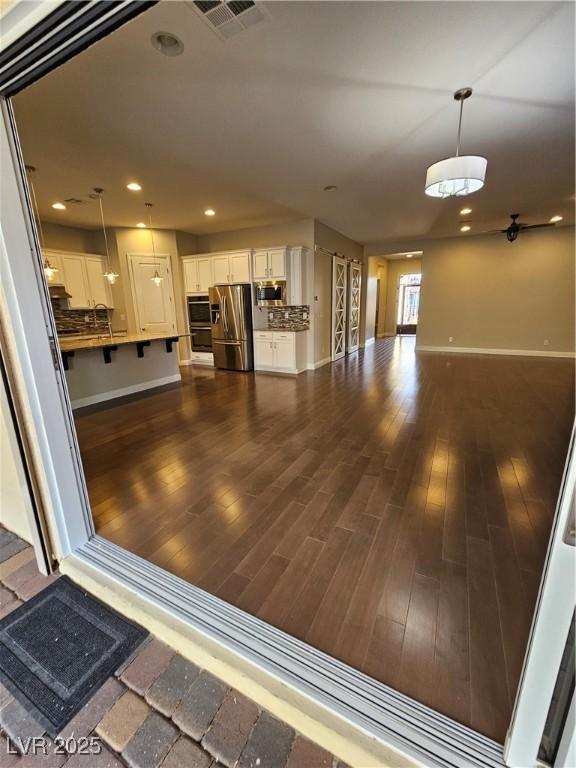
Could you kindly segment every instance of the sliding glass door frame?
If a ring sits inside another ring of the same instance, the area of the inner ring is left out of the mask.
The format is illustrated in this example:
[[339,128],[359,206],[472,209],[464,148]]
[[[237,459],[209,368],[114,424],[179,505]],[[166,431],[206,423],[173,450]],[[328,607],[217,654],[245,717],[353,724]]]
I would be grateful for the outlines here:
[[[0,215],[0,263],[2,279],[1,329],[10,349],[15,393],[25,419],[32,451],[31,465],[48,519],[55,558],[67,558],[91,568],[107,581],[142,597],[168,617],[175,616],[239,659],[267,672],[283,684],[348,722],[358,732],[389,746],[401,760],[427,766],[494,767],[506,764],[519,768],[534,765],[548,703],[535,701],[551,691],[560,661],[555,650],[543,665],[542,650],[551,610],[562,628],[567,602],[550,604],[551,574],[555,575],[557,533],[566,521],[576,482],[576,464],[572,447],[559,501],[558,513],[521,684],[505,749],[500,745],[243,612],[98,537],[94,529],[78,443],[46,284],[43,275],[41,254],[14,117],[9,96],[47,70],[51,39],[59,57],[52,57],[53,64],[63,61],[67,42],[66,28],[58,35],[53,24],[46,39],[32,28],[36,41],[27,55],[24,31],[17,51],[20,80],[16,79],[8,57],[0,67],[1,120],[0,135],[2,209]],[[100,0],[93,0],[77,10],[69,57],[118,25],[111,17],[110,4]],[[144,4],[126,2],[113,5],[129,18]],[[87,13],[85,28],[82,24],[82,7]],[[34,59],[40,45],[41,56]]]

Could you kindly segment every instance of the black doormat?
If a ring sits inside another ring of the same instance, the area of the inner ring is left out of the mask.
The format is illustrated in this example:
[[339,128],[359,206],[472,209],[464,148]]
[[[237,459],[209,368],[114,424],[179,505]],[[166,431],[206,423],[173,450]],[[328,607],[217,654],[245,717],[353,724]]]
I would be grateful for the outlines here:
[[148,633],[139,626],[123,618],[73,585],[66,577],[62,577],[0,621],[0,680],[12,694],[52,737],[56,736],[101,686],[134,652]]

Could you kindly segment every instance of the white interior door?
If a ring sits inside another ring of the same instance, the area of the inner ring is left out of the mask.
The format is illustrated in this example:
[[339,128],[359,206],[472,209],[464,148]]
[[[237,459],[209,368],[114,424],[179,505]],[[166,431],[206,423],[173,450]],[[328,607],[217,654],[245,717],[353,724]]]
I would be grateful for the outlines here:
[[333,257],[332,301],[332,360],[336,360],[344,356],[346,352],[346,316],[347,294],[347,264],[345,260],[338,257]]
[[[176,332],[176,324],[172,280],[168,256],[129,255],[133,297],[138,331],[157,334]],[[163,279],[158,286],[152,279],[156,270]]]
[[349,283],[347,321],[347,353],[351,353],[357,351],[359,347],[360,333],[360,311],[361,289],[361,277],[362,269],[360,264],[350,263],[349,268]]

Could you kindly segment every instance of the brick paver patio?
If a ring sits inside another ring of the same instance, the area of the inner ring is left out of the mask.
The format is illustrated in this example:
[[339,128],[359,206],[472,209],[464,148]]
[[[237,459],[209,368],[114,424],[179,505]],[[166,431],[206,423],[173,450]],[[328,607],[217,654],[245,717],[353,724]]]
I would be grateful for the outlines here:
[[[31,765],[50,768],[206,768],[222,766],[246,768],[348,768],[341,761],[259,707],[252,701],[173,651],[157,638],[150,636],[131,661],[106,681],[85,706],[62,731],[54,742],[46,737],[37,743],[35,755],[32,738],[45,736],[41,727],[0,683],[0,767],[5,768],[26,768]],[[0,619],[54,581],[59,575],[44,577],[37,571],[32,547],[0,527]],[[91,751],[87,754],[73,754],[82,736]]]

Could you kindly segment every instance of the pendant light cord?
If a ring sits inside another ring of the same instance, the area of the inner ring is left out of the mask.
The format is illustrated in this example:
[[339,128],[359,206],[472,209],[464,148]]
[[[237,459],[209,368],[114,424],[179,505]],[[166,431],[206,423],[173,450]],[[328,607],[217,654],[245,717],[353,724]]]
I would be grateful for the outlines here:
[[107,270],[110,274],[111,271],[110,266],[110,262],[109,249],[104,217],[102,197],[102,193],[100,193],[98,197],[99,203],[100,213],[103,232],[106,252]]

